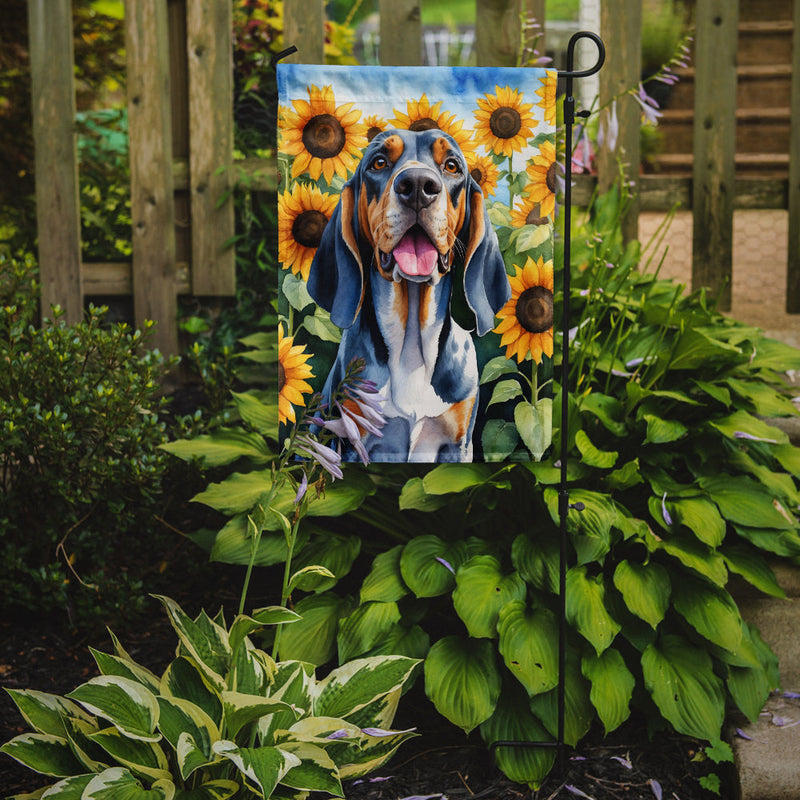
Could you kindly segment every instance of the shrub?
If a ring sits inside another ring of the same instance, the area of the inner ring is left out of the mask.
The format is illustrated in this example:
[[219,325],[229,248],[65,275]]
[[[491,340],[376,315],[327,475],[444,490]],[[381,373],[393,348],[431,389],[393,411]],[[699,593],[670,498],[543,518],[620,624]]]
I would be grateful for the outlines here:
[[[39,328],[32,324],[38,311],[32,259],[0,258],[0,454],[0,492],[2,496],[0,558],[5,566],[0,581],[0,605],[46,610],[75,604],[75,613],[124,600],[120,592],[128,579],[123,572],[114,573],[113,553],[124,548],[125,538],[146,530],[167,461],[157,447],[165,438],[165,424],[158,418],[164,402],[155,398],[167,363],[161,355],[146,346],[149,326],[142,332],[130,330],[126,325],[104,326],[104,309],[91,307],[83,323],[66,325],[59,310]],[[95,592],[73,592],[77,582],[93,588]]]

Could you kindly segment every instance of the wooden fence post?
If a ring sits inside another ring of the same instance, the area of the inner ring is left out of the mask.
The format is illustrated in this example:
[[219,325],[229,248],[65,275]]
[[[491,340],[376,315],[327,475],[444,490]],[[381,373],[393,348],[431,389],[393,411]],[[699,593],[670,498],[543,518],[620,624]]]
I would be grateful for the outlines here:
[[189,67],[190,171],[192,250],[191,267],[192,291],[194,295],[234,295],[236,290],[235,269],[235,252],[230,242],[234,232],[233,176],[233,71],[232,48],[232,5],[230,0],[189,0],[187,7],[187,50]]
[[73,32],[71,0],[29,0],[29,41],[32,88],[33,131],[35,146],[35,182],[42,317],[50,316],[50,306],[58,304],[64,309],[64,319],[69,324],[78,323],[83,318],[83,299],[81,275],[80,213],[75,118]]
[[793,56],[791,100],[790,168],[788,190],[789,225],[787,279],[786,312],[792,314],[800,313],[800,3],[795,2],[794,7]]
[[158,321],[152,344],[167,355],[178,352],[176,293],[175,212],[173,191],[172,136],[168,47],[167,0],[126,0],[125,19],[126,45],[127,55],[133,257],[132,271],[135,319],[138,326],[148,319]]
[[298,48],[298,52],[286,58],[287,61],[308,64],[324,64],[324,25],[325,19],[324,0],[284,0],[284,43],[286,47],[293,45]]
[[696,9],[694,139],[693,180],[693,244],[692,289],[707,287],[720,298],[720,310],[730,310],[733,248],[733,214],[735,194],[735,153],[738,21],[738,0],[697,0]]
[[382,65],[393,66],[419,66],[422,62],[422,34],[420,0],[379,0],[379,29],[380,41],[379,60]]
[[[623,179],[630,184],[633,195],[628,211],[622,221],[623,238],[628,241],[638,238],[638,220],[640,208],[639,179],[641,152],[640,140],[641,108],[637,100],[626,92],[639,84],[641,77],[641,48],[642,4],[637,0],[607,0],[601,4],[601,31],[607,54],[605,65],[599,74],[599,103],[602,108],[616,99],[615,105],[618,124],[618,134],[615,142],[609,142],[608,133],[603,146],[598,153],[598,171],[599,189],[603,192],[611,188],[619,175],[619,162],[623,162]],[[603,109],[600,124],[608,132],[613,106]]]
[[[545,4],[544,0],[476,0],[476,57],[478,66],[517,66],[523,49],[533,38],[525,29],[527,20],[534,17],[541,26],[544,34]],[[544,55],[544,35],[538,44],[539,54]]]

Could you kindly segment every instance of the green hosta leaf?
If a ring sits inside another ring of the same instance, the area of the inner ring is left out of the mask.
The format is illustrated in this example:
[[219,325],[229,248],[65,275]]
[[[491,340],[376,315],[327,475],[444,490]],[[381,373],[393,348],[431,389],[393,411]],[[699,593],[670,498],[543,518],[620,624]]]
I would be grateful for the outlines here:
[[507,460],[516,448],[519,441],[516,425],[510,421],[495,419],[486,420],[481,436],[481,443],[485,460],[489,462],[501,462]]
[[300,764],[290,769],[281,779],[281,783],[294,789],[306,791],[321,791],[337,797],[344,797],[337,766],[323,748],[307,742],[288,741],[280,744],[280,749],[293,755],[300,759]]
[[108,654],[89,648],[101,673],[105,675],[115,675],[133,680],[143,685],[154,693],[158,691],[159,679],[155,674],[128,658]]
[[494,470],[486,465],[478,463],[455,463],[451,464],[440,464],[427,473],[423,479],[423,487],[428,494],[438,495],[463,492],[471,488],[485,484],[493,474]]
[[610,473],[606,477],[606,482],[610,490],[624,490],[640,484],[644,481],[640,471],[640,463],[638,457],[626,463],[618,469]]
[[508,669],[524,687],[530,695],[548,691],[558,684],[558,626],[554,615],[547,608],[528,609],[522,599],[507,603],[500,611],[497,626],[499,637],[498,648]]
[[204,677],[195,663],[184,657],[178,657],[168,666],[161,679],[160,694],[167,698],[175,698],[187,701],[198,707],[217,725],[221,724],[222,716],[222,709],[221,698],[210,682]]
[[117,676],[97,676],[76,689],[67,696],[77,701],[90,713],[108,720],[124,735],[137,740],[155,742],[161,737],[156,730],[159,713],[158,704],[154,695],[140,684],[129,679]]
[[[491,717],[480,725],[480,733],[485,743],[490,746],[498,741],[529,741],[542,742],[551,741],[552,737],[530,710],[524,692],[510,683],[502,692],[494,712]],[[516,782],[525,784],[537,790],[551,770],[555,760],[555,749],[538,747],[517,747],[501,746],[495,750],[496,764],[508,778]]]
[[797,532],[790,530],[764,529],[751,528],[734,524],[734,529],[738,535],[758,548],[780,556],[793,557],[800,556],[800,537]]
[[552,427],[553,407],[552,398],[542,398],[534,404],[524,401],[517,404],[514,410],[514,421],[517,427],[520,437],[536,461],[540,461],[552,443]]
[[505,404],[511,400],[522,395],[522,390],[518,380],[511,379],[502,381],[496,384],[493,390],[492,395],[487,407],[497,403]]
[[38,733],[49,734],[62,738],[65,734],[63,718],[69,716],[89,722],[93,719],[84,712],[82,708],[75,703],[62,697],[34,690],[23,690],[8,688],[6,690],[28,725]]
[[601,469],[610,469],[616,464],[619,454],[617,451],[601,451],[592,443],[588,435],[582,430],[578,430],[575,435],[575,443],[581,454],[581,460],[589,466]]
[[688,432],[688,428],[681,422],[674,420],[668,420],[649,414],[644,414],[643,417],[646,422],[647,428],[645,443],[660,444],[666,444],[676,441],[684,436]]
[[598,656],[590,653],[583,657],[581,666],[583,675],[591,682],[590,700],[604,726],[606,735],[621,725],[630,716],[630,704],[636,680],[628,669],[622,656],[618,650],[610,648]]
[[758,440],[762,440],[776,444],[785,444],[789,441],[787,434],[778,428],[771,425],[744,411],[740,410],[726,417],[709,421],[710,425],[727,437],[732,439],[753,437]]
[[668,367],[673,370],[686,369],[690,370],[705,367],[710,361],[719,360],[726,362],[739,360],[742,354],[740,349],[713,338],[695,328],[688,328],[681,335],[678,343],[674,350]]
[[624,406],[617,398],[597,392],[593,392],[580,399],[580,408],[596,417],[608,431],[620,438],[625,436],[627,432],[627,426],[625,420]]
[[592,644],[598,655],[608,647],[622,626],[609,614],[605,602],[606,587],[603,575],[589,576],[585,567],[571,567],[567,572],[566,585],[566,615],[568,622]]
[[648,543],[654,551],[659,549],[678,560],[686,566],[693,569],[719,586],[724,586],[727,581],[727,570],[721,555],[699,541],[693,536],[672,533],[666,538],[657,542],[652,542],[649,538]]
[[484,367],[482,372],[480,381],[481,385],[491,382],[506,374],[518,373],[518,369],[513,361],[507,359],[503,356],[497,356],[489,361]]
[[258,695],[250,695],[237,692],[224,691],[222,695],[225,724],[225,730],[228,735],[235,737],[243,727],[265,716],[283,711],[292,711],[291,706],[279,700],[269,697],[265,697]]
[[726,524],[715,504],[704,498],[696,497],[694,498],[683,498],[672,501],[666,501],[666,506],[674,522],[681,524],[689,528],[699,540],[710,547],[715,548],[721,544],[725,536],[726,530]]
[[[565,674],[565,699],[564,742],[574,747],[588,731],[595,716],[589,697],[590,685],[583,677],[580,670],[580,660],[577,651],[570,650],[567,654]],[[530,707],[533,712],[543,723],[551,736],[558,736],[558,688],[530,697]]]
[[126,769],[115,767],[103,771],[89,782],[84,790],[81,800],[173,800],[176,790],[174,785],[171,781],[161,780],[155,782],[149,790],[144,788],[140,782]]
[[407,586],[419,597],[434,597],[450,591],[455,583],[455,572],[468,557],[467,547],[463,541],[447,543],[433,535],[423,535],[413,539],[404,547],[400,560],[401,575]]
[[[217,534],[211,547],[210,560],[230,564],[248,565],[253,557],[253,540],[248,528],[248,518],[246,514],[238,514],[230,519]],[[287,548],[283,534],[271,534],[265,531],[259,540],[254,559],[254,566],[270,566],[286,560]]]
[[800,359],[797,348],[786,343],[760,336],[749,366],[753,369],[773,370],[777,372],[783,372],[790,369],[800,369]]
[[771,448],[772,455],[776,458],[783,468],[795,477],[800,477],[800,447],[790,444],[775,446]]
[[206,505],[228,515],[236,514],[247,511],[254,507],[269,490],[272,482],[272,473],[268,470],[258,470],[248,473],[234,473],[221,482],[211,484],[202,492],[194,496],[192,500]]
[[0,752],[4,753],[34,771],[48,776],[63,777],[77,775],[85,772],[84,766],[78,761],[73,753],[67,740],[50,734],[26,733],[13,738],[0,747]]
[[331,671],[317,686],[313,706],[315,714],[349,719],[354,713],[385,696],[399,692],[413,673],[420,661],[401,656],[380,656],[353,660]]
[[372,656],[385,655],[401,655],[416,659],[424,659],[430,647],[430,637],[419,625],[407,627],[401,624],[393,625],[378,642],[366,655]]
[[672,601],[675,608],[690,624],[694,629],[708,640],[729,651],[736,651],[742,639],[742,620],[736,605],[726,590],[700,579],[685,574],[673,583]]
[[252,392],[239,393],[231,392],[238,411],[243,420],[262,435],[267,435],[275,441],[278,437],[279,414],[277,403],[268,404],[264,403]]
[[[580,511],[571,507],[567,519],[567,529],[570,534],[581,534],[602,539],[606,539],[617,519],[617,512],[615,503],[607,494],[581,489],[571,489],[569,495],[569,499],[571,506],[581,502],[585,507]],[[554,524],[558,525],[560,521],[558,507],[558,491],[548,488],[545,492],[545,498]]]
[[527,583],[545,592],[557,593],[559,584],[559,546],[555,536],[535,540],[525,534],[521,534],[515,538],[512,547],[511,559],[514,567]]
[[253,748],[239,748],[233,741],[221,740],[214,744],[213,749],[216,754],[230,760],[242,774],[260,789],[264,797],[269,797],[277,785],[290,769],[300,765],[300,758],[276,747],[269,746]]
[[709,382],[697,380],[693,380],[692,383],[719,403],[727,408],[731,406],[732,400],[730,391],[721,385]]
[[752,404],[757,415],[764,417],[794,416],[797,411],[790,399],[783,394],[761,380],[747,381],[742,381],[728,377],[725,382],[740,397]]
[[752,585],[769,596],[780,598],[786,597],[785,592],[779,584],[774,572],[758,550],[746,544],[742,543],[726,545],[721,548],[722,555],[729,570],[741,576]]
[[624,598],[627,607],[633,614],[646,621],[654,630],[663,619],[669,606],[671,587],[669,574],[665,567],[652,561],[645,565],[623,559],[617,566],[614,573],[613,582]]
[[409,590],[402,579],[400,561],[403,545],[398,545],[380,554],[374,559],[371,571],[364,580],[361,588],[360,599],[362,603],[371,601],[394,602],[408,594]]
[[490,641],[448,636],[439,640],[431,647],[424,666],[426,693],[439,713],[468,733],[492,715],[499,699],[501,688],[501,678],[497,668],[494,646]]
[[760,667],[742,667],[730,666],[727,678],[727,687],[737,706],[748,718],[752,723],[756,722],[773,687],[764,669]]
[[395,602],[369,602],[358,607],[348,616],[341,619],[339,626],[339,633],[337,638],[340,663],[344,663],[352,658],[363,655],[381,641],[400,619],[400,612]]
[[720,476],[700,478],[700,483],[718,507],[724,517],[734,523],[753,528],[764,528],[787,529],[797,527],[797,522],[784,507],[757,483],[748,478],[739,476],[720,475]]
[[425,491],[422,478],[410,478],[403,486],[399,500],[399,510],[416,510],[426,512],[432,512],[449,504],[450,500],[446,495],[430,495]]
[[299,552],[293,563],[295,570],[317,566],[327,569],[331,575],[307,573],[295,584],[304,591],[322,592],[331,588],[350,571],[351,567],[361,548],[361,538],[357,536],[338,536],[331,535],[324,537],[316,537]]
[[220,427],[210,434],[199,435],[192,439],[168,442],[158,446],[185,461],[197,460],[205,467],[215,467],[232,463],[240,458],[247,458],[256,464],[263,464],[273,459],[274,455],[261,435],[236,428],[228,428]]
[[684,638],[667,633],[659,642],[649,645],[641,657],[645,685],[663,715],[679,733],[697,738],[713,741],[719,739],[724,716],[724,693],[721,680],[714,674],[710,656],[704,651],[691,646]]
[[109,754],[113,759],[129,769],[134,774],[145,778],[150,781],[159,780],[171,780],[171,775],[167,759],[161,747],[153,742],[139,741],[121,734],[117,729],[113,727],[91,734],[89,738]]
[[317,665],[324,664],[332,658],[336,651],[336,636],[340,617],[348,612],[348,602],[329,592],[304,598],[294,606],[302,620],[282,630],[280,642],[280,656],[282,660],[295,660],[308,662]]
[[522,600],[526,593],[526,584],[518,573],[503,574],[498,560],[491,556],[475,556],[458,569],[456,576],[456,588],[453,594],[453,605],[456,612],[465,624],[470,635],[477,638],[495,638],[497,634],[496,628],[499,610],[511,600]]

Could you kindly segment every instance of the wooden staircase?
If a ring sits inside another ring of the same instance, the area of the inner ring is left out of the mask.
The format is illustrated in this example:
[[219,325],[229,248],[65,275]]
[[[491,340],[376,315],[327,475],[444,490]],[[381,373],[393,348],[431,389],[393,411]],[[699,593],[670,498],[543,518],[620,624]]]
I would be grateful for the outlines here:
[[[736,172],[738,177],[761,177],[784,178],[788,177],[790,133],[790,105],[792,70],[793,0],[740,0],[739,13],[737,119],[736,132]],[[679,175],[691,175],[693,159],[694,85],[695,70],[691,67],[679,72],[680,80],[674,88],[668,104],[659,123],[663,133],[663,152],[651,160],[657,172]]]

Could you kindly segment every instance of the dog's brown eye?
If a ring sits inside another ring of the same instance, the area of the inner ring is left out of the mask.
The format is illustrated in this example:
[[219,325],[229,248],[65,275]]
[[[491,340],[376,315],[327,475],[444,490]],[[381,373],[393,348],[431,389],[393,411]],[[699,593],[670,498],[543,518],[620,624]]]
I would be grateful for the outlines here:
[[453,158],[448,158],[444,163],[444,170],[452,174],[460,173],[460,165],[457,159]]
[[373,160],[371,164],[371,168],[375,170],[381,170],[387,167],[389,163],[387,158],[382,155],[377,155]]

